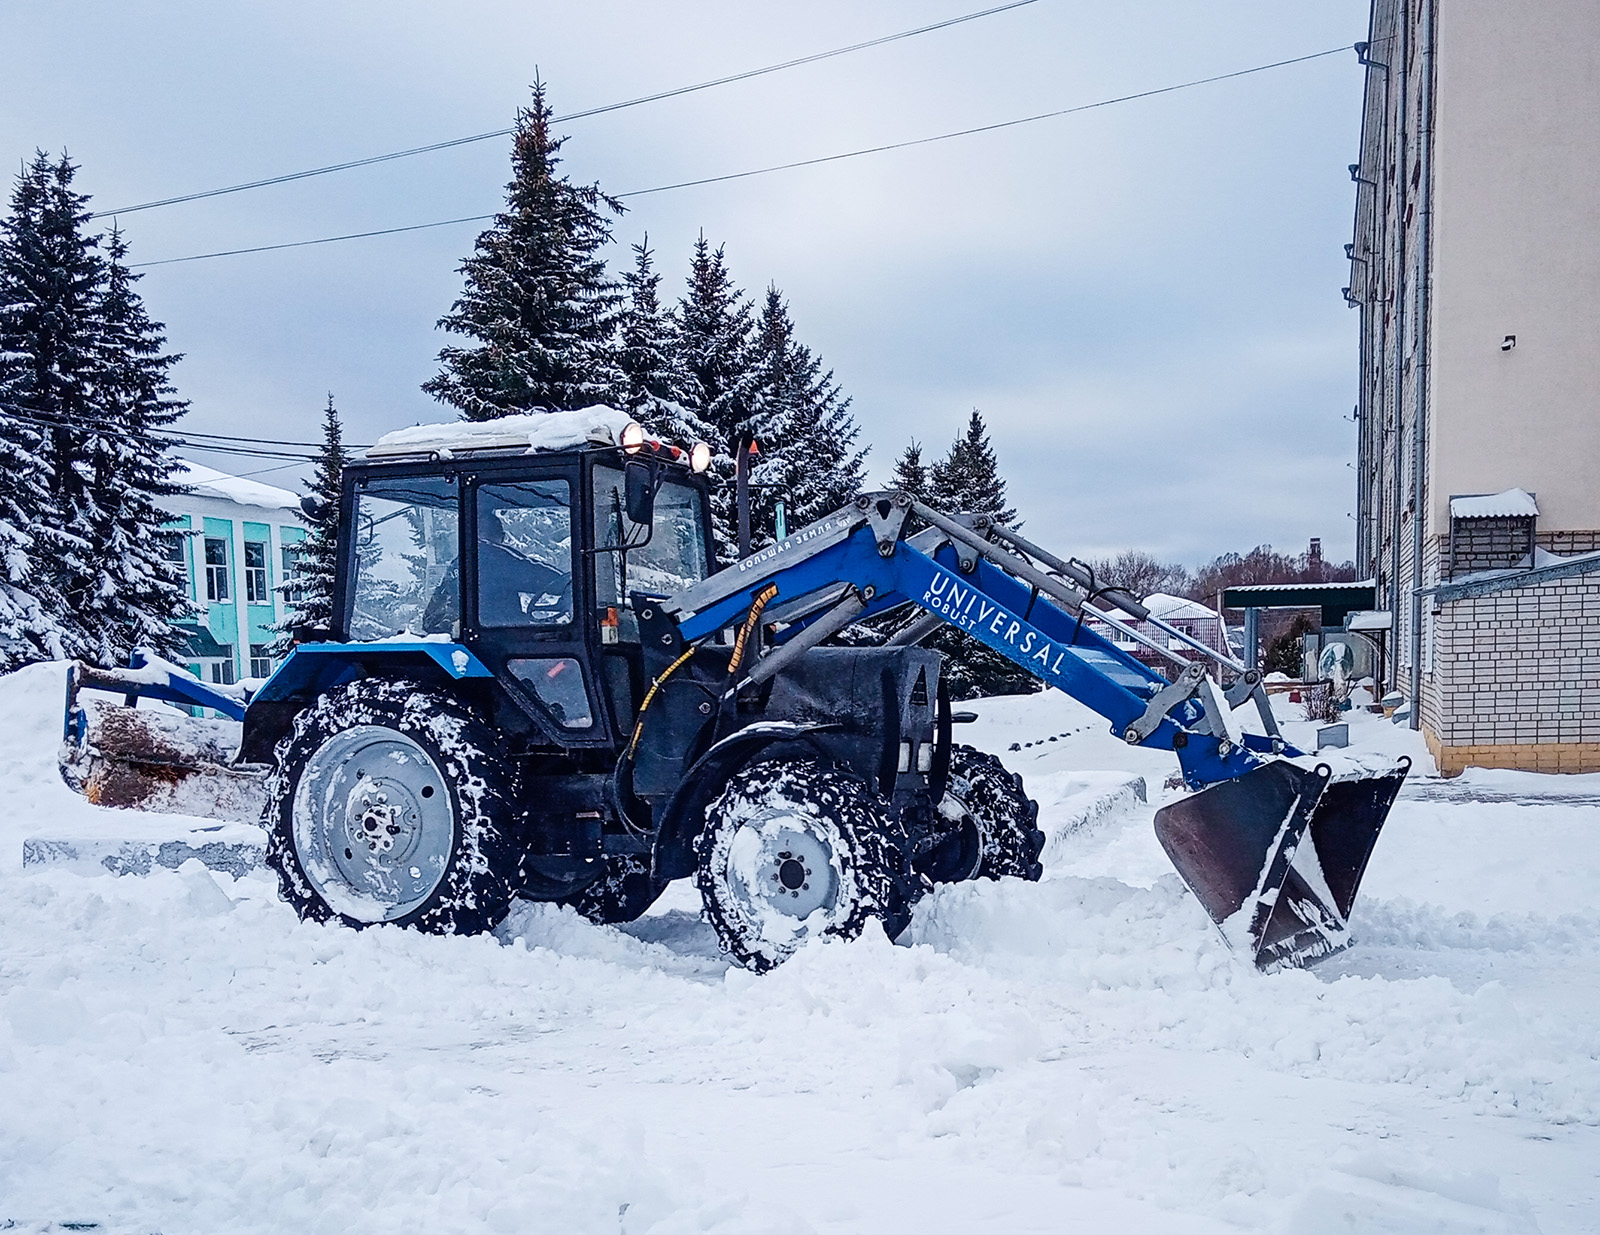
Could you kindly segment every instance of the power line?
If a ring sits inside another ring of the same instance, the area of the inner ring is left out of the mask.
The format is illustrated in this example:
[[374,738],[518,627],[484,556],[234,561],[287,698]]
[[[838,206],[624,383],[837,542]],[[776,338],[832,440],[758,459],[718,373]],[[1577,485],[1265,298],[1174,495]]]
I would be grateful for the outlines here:
[[326,237],[311,240],[265,245],[131,264],[128,269],[136,269],[223,257],[326,244],[356,239],[404,233],[465,223],[485,221],[494,218],[494,213],[439,221],[422,224]]
[[[980,19],[1036,3],[1038,0],[1012,0],[1012,2],[917,28],[735,74],[551,118],[553,123],[565,123],[718,87],[860,51]],[[260,188],[410,157],[511,135],[515,130],[507,128],[234,185],[92,213],[91,219],[152,209]]]
[[[298,462],[314,462],[320,458],[321,443],[261,439],[242,436],[156,429],[148,431],[150,438],[162,446],[249,457],[288,459]],[[104,432],[127,433],[127,426],[99,417],[77,417],[69,421],[47,419],[9,410],[0,414],[0,420],[11,420],[44,429],[83,433]],[[354,451],[367,449],[366,444],[349,444],[347,449]],[[304,450],[283,449],[298,447]]]
[[627,198],[729,181],[782,171],[807,167],[991,132],[1225,81],[1347,52],[1349,48],[1342,46],[1311,54],[1209,77],[1033,115],[926,137],[744,171],[627,192],[616,196]]
[[[829,163],[986,133],[1231,80],[1348,52],[1348,47],[1339,47],[1230,72],[1057,110],[936,135],[710,177],[630,191],[616,196],[629,198],[718,183]],[[298,248],[396,234],[493,219],[494,213],[413,225],[200,254],[132,264],[130,270],[238,255]]]

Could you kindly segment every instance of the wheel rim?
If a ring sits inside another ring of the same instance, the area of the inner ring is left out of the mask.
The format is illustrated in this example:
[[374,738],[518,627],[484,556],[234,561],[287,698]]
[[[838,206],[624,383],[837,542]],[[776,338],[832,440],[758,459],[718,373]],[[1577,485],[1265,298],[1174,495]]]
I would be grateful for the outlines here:
[[336,912],[360,922],[394,921],[415,911],[431,896],[444,876],[455,841],[455,820],[445,780],[429,752],[404,734],[378,726],[357,726],[329,739],[309,758],[298,782],[293,808],[295,845],[302,870],[320,897]]
[[[783,808],[743,821],[729,843],[727,887],[736,908],[764,936],[776,942],[786,941],[814,926],[824,930],[838,913],[841,877],[835,839],[818,830],[815,822]],[[820,925],[809,920],[820,910],[823,920]]]

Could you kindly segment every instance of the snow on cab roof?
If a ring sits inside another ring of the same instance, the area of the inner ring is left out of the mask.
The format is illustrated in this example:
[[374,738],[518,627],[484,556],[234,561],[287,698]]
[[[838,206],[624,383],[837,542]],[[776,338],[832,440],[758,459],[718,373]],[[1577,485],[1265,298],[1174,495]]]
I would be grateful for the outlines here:
[[385,434],[364,453],[371,460],[446,451],[506,450],[530,453],[577,448],[592,442],[615,444],[631,418],[627,413],[601,405],[575,410],[516,414],[482,422],[461,421],[415,426]]
[[286,489],[231,475],[179,458],[171,474],[171,480],[187,487],[196,496],[220,499],[246,506],[300,510],[300,499],[298,495]]
[[1537,517],[1538,511],[1535,498],[1522,488],[1513,488],[1497,494],[1487,495],[1454,497],[1450,498],[1450,518]]

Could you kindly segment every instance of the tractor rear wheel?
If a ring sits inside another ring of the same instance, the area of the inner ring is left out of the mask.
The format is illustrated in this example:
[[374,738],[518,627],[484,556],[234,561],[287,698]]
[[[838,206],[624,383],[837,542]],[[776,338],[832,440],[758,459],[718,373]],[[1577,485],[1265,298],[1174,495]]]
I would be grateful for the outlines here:
[[614,924],[630,922],[642,916],[659,897],[664,888],[653,876],[648,856],[625,854],[605,858],[605,872],[592,883],[562,901],[590,921],[599,924]]
[[507,776],[489,728],[458,698],[406,681],[367,678],[324,694],[297,716],[292,731],[280,745],[268,784],[267,861],[278,872],[281,894],[304,920],[336,919],[356,928],[388,922],[437,934],[482,932],[498,925],[510,908],[517,868]]
[[1039,881],[1043,870],[1039,857],[1046,838],[1036,825],[1038,804],[1026,795],[1021,777],[1005,768],[998,758],[965,745],[952,746],[947,790],[939,810],[950,818],[963,811],[976,825],[981,842],[981,855],[975,877],[995,879],[1010,876]]
[[737,772],[707,811],[706,824],[697,842],[698,882],[709,919],[724,949],[745,966],[763,972],[782,962],[810,938],[856,938],[873,916],[881,919],[892,938],[909,922],[909,904],[901,889],[910,882],[904,847],[866,784],[850,772],[811,761],[772,761],[753,764]]

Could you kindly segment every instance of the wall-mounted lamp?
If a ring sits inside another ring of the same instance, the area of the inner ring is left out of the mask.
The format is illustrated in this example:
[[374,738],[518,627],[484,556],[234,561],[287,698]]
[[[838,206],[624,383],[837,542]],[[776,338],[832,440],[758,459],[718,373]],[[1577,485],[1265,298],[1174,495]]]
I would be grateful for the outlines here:
[[1390,69],[1388,65],[1369,59],[1370,43],[1364,41],[1353,44],[1353,49],[1359,61],[1363,66],[1381,69],[1386,72]]
[[1515,348],[1517,341],[1517,337],[1513,334],[1505,335],[1500,348],[1501,352],[1509,352]]

